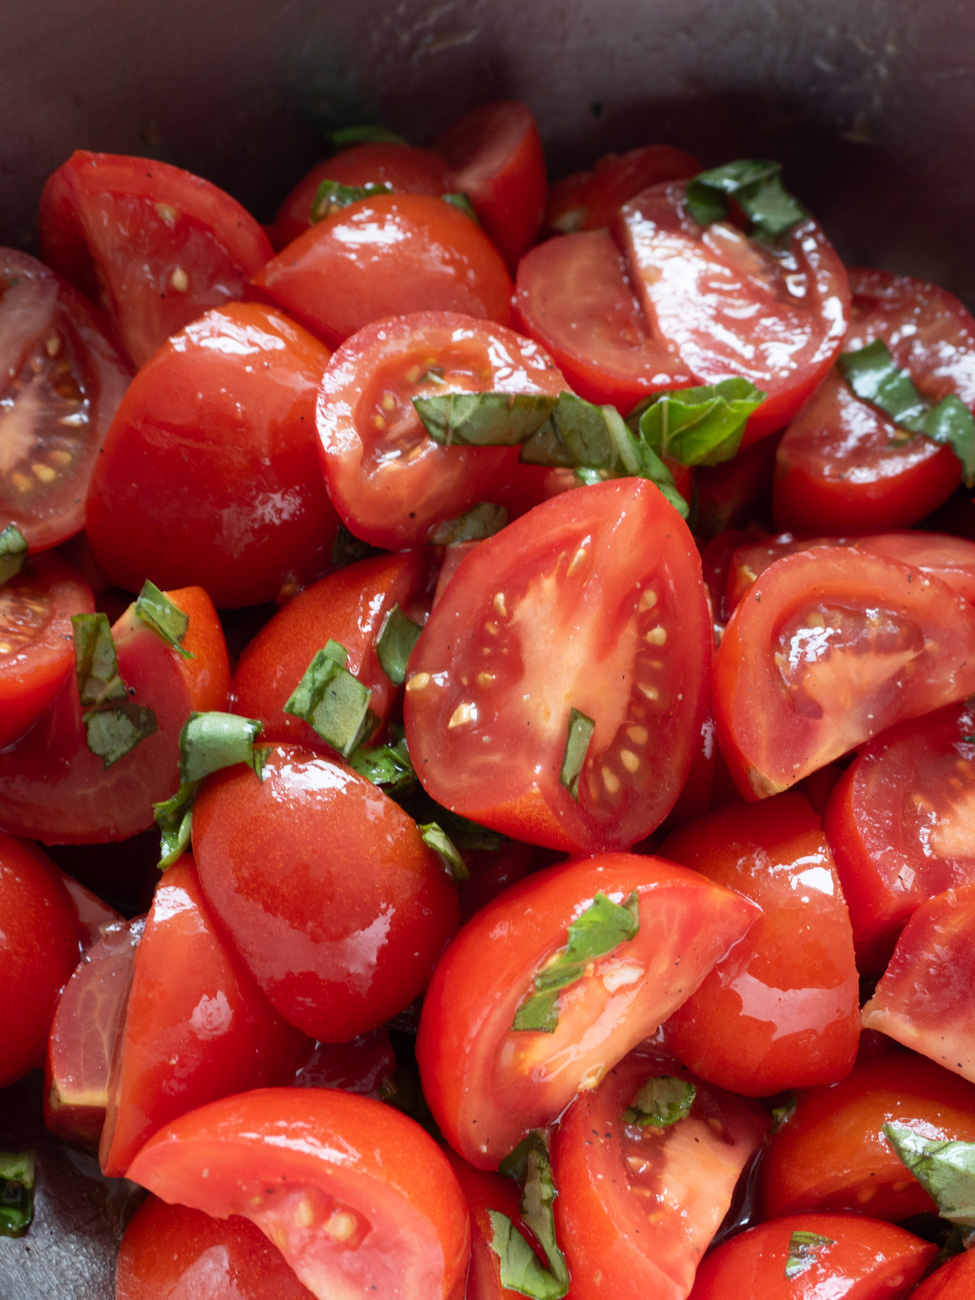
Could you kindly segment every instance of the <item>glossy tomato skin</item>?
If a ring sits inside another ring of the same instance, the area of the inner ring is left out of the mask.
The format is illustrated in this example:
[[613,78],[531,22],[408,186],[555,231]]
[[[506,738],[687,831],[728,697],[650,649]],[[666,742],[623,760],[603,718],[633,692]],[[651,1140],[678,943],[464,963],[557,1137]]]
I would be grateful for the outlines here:
[[894,724],[963,698],[975,690],[975,619],[971,605],[940,582],[898,562],[847,548],[833,547],[798,553],[777,561],[764,572],[731,616],[715,659],[715,710],[719,742],[738,788],[747,799],[761,798],[782,790]]
[[964,1253],[949,1260],[923,1281],[912,1294],[915,1300],[968,1300],[975,1290],[975,1256]]
[[492,1247],[494,1229],[490,1215],[492,1211],[506,1215],[520,1229],[520,1192],[516,1183],[496,1172],[477,1169],[446,1146],[443,1151],[465,1195],[471,1217],[471,1254],[464,1300],[516,1300],[521,1293],[504,1286],[501,1281],[499,1257]]
[[[758,912],[754,905],[694,873],[658,858],[608,852],[534,873],[489,903],[461,930],[438,964],[424,1001],[416,1052],[425,1094],[439,1127],[454,1149],[479,1168],[493,1169],[533,1129],[553,1121],[581,1087],[593,1087],[629,1050],[650,1033],[697,987],[707,970],[747,929]],[[532,993],[535,973],[568,942],[568,926],[601,892],[619,904],[635,891],[639,898],[639,931],[596,962],[592,972],[560,994],[557,1025],[552,1032],[512,1029],[518,1006]]]
[[317,340],[277,310],[240,302],[205,314],[171,339],[138,374],[117,413],[92,480],[86,508],[86,532],[96,563],[114,583],[134,591],[149,577],[159,586],[202,585],[219,607],[238,607],[274,599],[327,568],[338,525],[318,469],[314,437],[314,401],[330,353]]
[[255,286],[333,348],[371,321],[418,310],[452,310],[505,325],[511,324],[511,282],[502,258],[481,229],[457,208],[433,196],[418,194],[390,194],[357,201],[306,231],[274,257],[254,279]]
[[556,396],[567,387],[561,373],[539,345],[504,327],[456,312],[426,311],[373,321],[344,342],[335,352],[322,379],[317,408],[317,427],[321,464],[331,499],[350,532],[373,545],[396,549],[426,542],[436,523],[459,516],[480,501],[494,501],[517,468],[518,451],[510,447],[441,446],[428,435],[412,405],[412,397],[455,391],[492,391]]
[[790,792],[758,805],[735,805],[715,812],[669,837],[660,848],[660,853],[745,896],[763,908],[761,917],[664,1026],[664,1040],[669,1050],[704,1079],[749,1096],[769,1096],[783,1090],[836,1082],[853,1068],[859,1034],[859,984],[849,918],[836,870],[820,821],[802,795]]
[[4,468],[0,480],[0,520],[16,525],[33,551],[47,549],[78,533],[83,525],[83,499],[99,448],[131,376],[131,367],[109,335],[109,326],[84,296],[42,264],[19,250],[0,249],[0,317],[4,327],[0,348],[0,393],[6,413],[4,427]]
[[667,145],[645,145],[620,155],[609,154],[598,159],[593,170],[573,174],[549,186],[545,216],[546,226],[563,233],[608,227],[621,206],[649,186],[673,180],[687,180],[701,170],[699,159],[683,150]]
[[[559,1194],[555,1204],[557,1234],[565,1252],[575,1293],[589,1300],[613,1297],[617,1300],[685,1300],[699,1262],[730,1206],[740,1174],[761,1146],[769,1125],[768,1116],[758,1105],[694,1080],[687,1070],[662,1053],[640,1047],[620,1061],[596,1088],[582,1092],[563,1115],[552,1146],[553,1171]],[[646,1082],[660,1076],[684,1079],[698,1088],[689,1115],[668,1126],[656,1129],[626,1122],[624,1114]]]
[[283,1016],[310,1035],[327,1042],[345,1042],[401,1012],[424,988],[435,960],[457,927],[458,907],[455,889],[437,855],[424,844],[415,823],[379,789],[340,762],[291,745],[267,749],[260,781],[249,768],[235,767],[208,779],[194,806],[194,850],[204,895],[264,993]]
[[242,297],[247,280],[271,257],[272,249],[261,227],[237,202],[213,184],[169,164],[145,159],[78,150],[49,177],[41,197],[40,232],[44,259],[107,311],[134,365],[141,366],[170,336],[208,309]]
[[[680,516],[647,480],[623,479],[594,485],[547,500],[474,549],[461,563],[436,606],[411,656],[404,705],[407,738],[421,782],[438,802],[478,822],[532,843],[578,852],[629,847],[657,827],[676,800],[691,764],[706,714],[712,636],[698,553]],[[573,708],[595,722],[574,798],[559,779]]]
[[174,1121],[146,1144],[127,1173],[166,1201],[176,1201],[221,1217],[240,1213],[257,1224],[276,1244],[313,1296],[376,1294],[387,1300],[461,1300],[470,1247],[469,1217],[462,1191],[437,1145],[415,1122],[385,1104],[334,1089],[261,1089],[212,1103]]
[[[827,1300],[840,1295],[847,1300],[900,1300],[913,1293],[912,1289],[938,1253],[935,1246],[894,1225],[860,1215],[804,1214],[791,1216],[755,1226],[717,1247],[701,1264],[689,1300],[724,1300],[736,1293],[760,1300]],[[792,1244],[794,1232],[824,1238],[800,1254]],[[787,1273],[786,1265],[792,1258],[794,1273]]]

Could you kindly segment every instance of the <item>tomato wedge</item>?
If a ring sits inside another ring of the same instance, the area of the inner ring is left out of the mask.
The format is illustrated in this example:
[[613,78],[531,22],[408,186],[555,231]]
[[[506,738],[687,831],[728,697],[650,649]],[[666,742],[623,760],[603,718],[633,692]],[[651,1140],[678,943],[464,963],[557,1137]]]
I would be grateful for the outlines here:
[[546,226],[564,233],[608,227],[621,206],[649,186],[669,181],[689,179],[702,169],[696,156],[668,145],[645,145],[620,155],[608,154],[598,159],[593,170],[574,173],[549,186],[545,217]]

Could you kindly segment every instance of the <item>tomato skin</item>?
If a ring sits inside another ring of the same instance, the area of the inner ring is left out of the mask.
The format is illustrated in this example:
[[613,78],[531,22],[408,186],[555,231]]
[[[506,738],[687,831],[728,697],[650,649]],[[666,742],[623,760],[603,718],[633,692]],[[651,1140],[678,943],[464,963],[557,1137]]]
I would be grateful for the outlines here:
[[193,839],[200,880],[206,899],[269,1000],[288,1021],[324,1042],[345,1042],[401,1012],[423,989],[436,959],[458,924],[457,894],[438,856],[424,844],[413,820],[375,786],[343,764],[295,746],[277,746],[267,750],[261,781],[245,766],[228,769],[208,779],[194,806]]
[[[846,1300],[901,1300],[909,1294],[922,1295],[911,1290],[937,1254],[937,1247],[892,1224],[858,1215],[811,1214],[807,1213],[762,1223],[723,1243],[701,1263],[689,1300],[726,1300],[731,1293],[746,1295],[752,1300],[828,1300],[841,1295]],[[790,1277],[786,1272],[786,1262],[795,1255],[789,1246],[794,1232],[826,1238],[829,1242],[809,1252],[810,1265]]]
[[145,159],[79,150],[49,177],[41,196],[40,233],[44,260],[106,310],[135,366],[141,366],[170,336],[208,309],[242,297],[247,280],[271,257],[272,249],[261,227],[237,202],[213,184],[169,164]]
[[302,1281],[317,1298],[375,1293],[391,1300],[456,1300],[462,1293],[470,1246],[469,1216],[462,1192],[438,1145],[413,1121],[386,1104],[335,1089],[260,1089],[211,1103],[169,1124],[144,1146],[127,1175],[165,1200],[179,1202],[223,1218],[236,1212],[252,1220],[275,1242]]
[[545,216],[545,225],[564,234],[608,226],[621,206],[649,186],[669,181],[689,179],[702,169],[697,156],[667,145],[646,145],[620,155],[609,154],[597,160],[594,170],[572,174],[549,187]]
[[[492,1169],[533,1129],[551,1122],[582,1086],[591,1086],[688,996],[711,966],[749,926],[757,912],[754,905],[695,874],[658,858],[607,852],[531,874],[486,905],[460,932],[438,963],[424,1001],[417,1044],[417,1059],[425,1094],[441,1131],[456,1151],[478,1168]],[[640,928],[635,938],[598,961],[593,973],[560,994],[558,1025],[552,1033],[511,1030],[518,1004],[532,991],[535,972],[567,942],[567,925],[591,903],[597,890],[618,902],[638,891]]]
[[[411,656],[403,709],[407,739],[422,784],[437,801],[473,820],[530,843],[582,853],[629,847],[655,828],[674,804],[690,767],[707,710],[711,627],[696,548],[680,516],[646,480],[628,479],[600,483],[546,501],[483,542],[463,560],[437,604]],[[575,801],[559,778],[572,707],[595,721]],[[558,644],[562,660],[553,662],[552,646]]]
[[899,563],[851,549],[826,547],[785,557],[768,568],[731,616],[715,659],[715,710],[719,742],[740,793],[753,800],[782,790],[894,724],[962,698],[975,691],[975,619],[972,606],[941,583]]
[[455,311],[510,326],[512,285],[502,258],[481,229],[456,207],[430,195],[391,194],[360,200],[333,214],[304,233],[273,258],[254,278],[255,286],[333,348],[372,321],[419,310]]
[[922,1282],[912,1294],[914,1300],[968,1300],[975,1288],[975,1256],[966,1253],[951,1258]]
[[219,607],[236,607],[268,601],[327,568],[338,525],[318,469],[314,437],[314,412],[318,386],[329,357],[328,349],[279,311],[240,302],[205,314],[165,344],[133,381],[109,431],[91,483],[86,510],[87,535],[96,563],[114,583],[136,591],[147,577],[162,586],[203,585]]
[[0,520],[16,525],[34,552],[57,545],[80,531],[83,525],[83,498],[100,446],[130,378],[131,368],[108,334],[108,326],[84,296],[41,263],[19,251],[0,248],[0,316],[4,322],[0,342],[0,393],[5,407],[3,471],[0,475]]
[[556,1226],[577,1294],[587,1300],[616,1297],[620,1300],[684,1300],[690,1290],[698,1263],[729,1208],[740,1173],[761,1146],[770,1122],[759,1106],[699,1082],[690,1115],[665,1128],[643,1128],[625,1123],[623,1115],[644,1083],[662,1075],[692,1080],[689,1072],[659,1052],[638,1048],[616,1065],[597,1088],[580,1093],[563,1115],[552,1146],[553,1171],[559,1194],[555,1204]]
[[490,1216],[490,1210],[505,1214],[516,1226],[520,1226],[520,1190],[513,1181],[497,1173],[475,1168],[448,1147],[444,1147],[444,1153],[465,1195],[471,1218],[471,1254],[464,1300],[516,1300],[521,1293],[501,1285],[499,1257],[491,1247],[494,1231]]
[[860,1028],[859,989],[849,917],[827,840],[805,797],[791,792],[758,805],[735,805],[714,813],[670,836],[660,847],[660,853],[743,895],[762,907],[762,916],[664,1026],[664,1041],[669,1050],[704,1079],[748,1096],[770,1096],[782,1090],[835,1082],[853,1067]]

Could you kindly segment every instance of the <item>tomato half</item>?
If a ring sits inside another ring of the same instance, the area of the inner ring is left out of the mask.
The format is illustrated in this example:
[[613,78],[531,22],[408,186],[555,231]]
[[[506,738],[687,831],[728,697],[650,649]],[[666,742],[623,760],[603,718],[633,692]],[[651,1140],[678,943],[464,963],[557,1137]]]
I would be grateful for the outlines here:
[[386,1300],[460,1300],[470,1249],[469,1217],[463,1194],[440,1148],[416,1123],[386,1104],[336,1089],[261,1089],[207,1105],[171,1123],[145,1145],[127,1174],[163,1199],[201,1209],[219,1218],[238,1213],[254,1222],[275,1243],[300,1279],[318,1299],[376,1294]]
[[[411,656],[404,705],[407,740],[421,783],[438,802],[480,823],[529,842],[581,852],[628,847],[656,828],[675,802],[690,767],[707,709],[711,627],[697,550],[681,517],[647,480],[622,479],[567,492],[536,507],[481,544],[463,560],[437,604]],[[594,723],[579,771],[576,799],[561,775],[574,710]]]

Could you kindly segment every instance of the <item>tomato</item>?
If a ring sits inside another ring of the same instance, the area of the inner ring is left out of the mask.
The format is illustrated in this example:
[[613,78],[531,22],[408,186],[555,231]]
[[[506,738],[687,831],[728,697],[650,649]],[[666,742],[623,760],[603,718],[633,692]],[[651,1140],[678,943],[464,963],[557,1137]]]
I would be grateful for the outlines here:
[[957,700],[975,691],[975,609],[941,582],[894,561],[845,548],[826,548],[786,556],[764,572],[730,618],[715,659],[715,710],[719,741],[736,783],[746,798],[760,798],[788,787],[893,724]]
[[[464,1300],[516,1300],[522,1293],[502,1285],[499,1256],[492,1247],[494,1228],[491,1218],[492,1211],[506,1215],[521,1232],[525,1228],[520,1216],[520,1191],[513,1181],[497,1173],[477,1169],[448,1148],[443,1149],[462,1189],[469,1208],[471,1223],[471,1254]],[[530,1229],[522,1232],[531,1241]]]
[[975,541],[940,533],[932,533],[913,530],[907,532],[873,535],[859,538],[853,543],[858,549],[906,563],[936,577],[971,602],[975,602]]
[[269,233],[274,250],[280,250],[310,227],[312,206],[322,182],[329,180],[348,186],[384,185],[396,192],[420,193],[440,196],[450,189],[447,163],[441,156],[431,150],[393,142],[368,142],[346,149],[337,155],[317,163],[287,196],[279,208]]
[[876,1218],[896,1221],[933,1210],[932,1200],[895,1154],[881,1131],[886,1122],[910,1125],[926,1137],[975,1141],[975,1086],[914,1053],[890,1052],[860,1059],[846,1079],[830,1087],[811,1089],[799,1095],[793,1112],[773,1135],[760,1166],[759,1194],[766,1218],[809,1210],[867,1213]]
[[116,415],[92,479],[86,510],[87,535],[96,562],[113,582],[136,591],[147,577],[162,586],[202,585],[221,608],[248,605],[271,599],[318,574],[327,566],[338,525],[318,469],[314,437],[314,401],[330,353],[315,339],[281,313],[255,304],[235,304],[208,313],[171,339],[137,375]]
[[598,404],[611,403],[625,413],[647,396],[658,391],[688,386],[692,381],[689,369],[650,332],[626,272],[623,260],[608,231],[598,230],[557,237],[533,248],[521,261],[517,270],[515,307],[520,327],[550,352],[578,395]]
[[937,1268],[935,1272],[924,1280],[912,1294],[915,1300],[968,1300],[975,1288],[975,1255],[964,1253],[953,1258]]
[[414,822],[378,788],[342,764],[291,745],[267,749],[261,778],[242,765],[210,777],[194,806],[193,841],[203,894],[271,1003],[291,1023],[325,1042],[342,1042],[374,1028],[403,1010],[424,988],[434,962],[457,925],[458,907],[455,890],[438,856],[425,845]]
[[4,1047],[0,1059],[0,1086],[7,1086],[40,1064],[59,993],[79,960],[81,935],[77,913],[55,865],[37,846],[0,831],[0,983],[4,991],[0,1012],[0,1033]]
[[148,1197],[128,1223],[119,1250],[115,1287],[116,1300],[219,1300],[313,1300],[312,1293],[301,1284],[278,1250],[253,1223],[236,1214],[220,1220],[194,1209]]
[[750,1300],[829,1300],[842,1296],[846,1300],[904,1300],[936,1256],[937,1247],[892,1224],[858,1215],[800,1214],[758,1225],[719,1246],[702,1263],[689,1300],[725,1300],[731,1293],[747,1295]]
[[112,907],[86,886],[62,870],[61,874],[62,880],[76,908],[82,935],[82,945],[87,955],[92,946],[99,942],[109,929],[122,921],[121,915]]
[[[664,1055],[641,1048],[624,1057],[596,1088],[580,1093],[563,1116],[552,1146],[553,1171],[559,1194],[555,1204],[556,1224],[577,1295],[589,1300],[612,1296],[618,1300],[685,1300],[699,1261],[730,1206],[740,1174],[761,1146],[770,1122],[759,1106],[692,1080],[688,1073]],[[661,1076],[683,1080],[696,1088],[689,1114],[664,1127],[642,1126],[625,1118],[646,1083]]]
[[818,819],[803,796],[792,792],[757,805],[737,805],[717,811],[667,838],[660,853],[743,895],[762,907],[762,916],[664,1026],[664,1041],[671,1052],[703,1078],[749,1096],[767,1096],[786,1089],[835,1082],[853,1068],[860,1026],[859,987],[849,918],[830,850]]
[[512,268],[536,238],[544,209],[547,185],[545,159],[537,125],[528,105],[514,99],[479,104],[461,117],[435,140],[433,147],[450,165],[450,189],[466,194],[486,232]]
[[232,198],[213,184],[169,164],[151,160],[79,150],[48,178],[41,197],[40,234],[44,260],[106,310],[134,364],[140,367],[170,336],[208,309],[242,297],[246,284],[273,253],[260,225]]
[[81,294],[36,260],[16,250],[2,249],[0,255],[0,521],[15,524],[34,551],[53,547],[79,531],[83,524],[83,497],[100,446],[130,378],[130,368],[108,336],[105,323]]
[[562,233],[596,229],[609,225],[622,205],[649,186],[669,181],[689,179],[701,170],[699,160],[693,155],[668,145],[646,145],[620,155],[608,154],[598,159],[593,170],[575,173],[549,186],[545,215],[545,225]]
[[322,380],[317,412],[321,462],[331,499],[350,531],[370,544],[395,549],[425,541],[434,524],[460,515],[479,501],[489,501],[516,467],[518,450],[508,447],[441,446],[428,435],[412,405],[411,398],[452,391],[495,391],[556,396],[566,388],[562,375],[538,345],[505,328],[452,312],[421,312],[371,323],[347,340],[335,353]]
[[169,1121],[209,1101],[249,1088],[289,1081],[310,1045],[302,1034],[284,1022],[272,1008],[214,922],[201,895],[194,864],[185,856],[161,878],[135,955],[131,987],[113,1060],[98,1156],[103,1174],[121,1177],[145,1141]]
[[[858,398],[835,370],[786,432],[777,452],[773,501],[777,527],[796,531],[866,533],[902,528],[919,521],[951,494],[962,478],[960,463],[952,450],[921,435],[910,436],[873,405]],[[921,281],[869,269],[851,272],[852,303],[850,324],[842,349],[853,352],[880,338],[887,344],[898,367],[906,369],[923,395],[933,403],[953,392],[968,406],[975,406],[975,322],[960,302],[947,292]]]
[[[711,628],[697,551],[683,521],[652,484],[636,478],[592,485],[548,500],[482,543],[463,560],[437,604],[411,656],[404,705],[407,740],[421,783],[439,803],[480,823],[529,842],[579,852],[628,847],[656,828],[675,802],[689,770],[707,710]],[[583,759],[580,755],[577,799],[560,777],[574,709],[595,723]]]
[[124,839],[153,825],[152,802],[168,799],[178,788],[179,733],[190,712],[224,708],[229,677],[226,647],[212,602],[200,588],[188,588],[166,594],[190,619],[183,645],[194,657],[185,659],[136,616],[133,605],[112,628],[120,675],[130,689],[131,702],[152,709],[158,728],[110,767],[89,750],[75,675],[71,672],[47,713],[18,742],[0,753],[0,823],[8,830],[52,844],[100,843]]
[[43,556],[34,560],[16,576],[0,586],[0,750],[17,740],[48,708],[74,667],[70,616],[94,612],[94,595],[82,576],[55,556]]
[[[580,1089],[593,1087],[625,1054],[654,1030],[699,984],[707,971],[747,929],[758,912],[754,905],[694,873],[660,859],[613,852],[534,873],[485,906],[460,932],[439,962],[424,1001],[416,1052],[425,1094],[440,1129],[455,1150],[478,1168],[493,1168],[532,1130],[553,1120]],[[533,991],[535,975],[568,943],[568,926],[592,905],[597,891],[618,904],[637,894],[639,927],[635,935],[588,964],[582,977],[558,994],[556,1026],[550,1031],[513,1028],[518,1009]]]
[[319,1298],[376,1294],[387,1300],[460,1300],[470,1247],[469,1219],[462,1191],[438,1145],[416,1124],[391,1106],[334,1089],[261,1089],[207,1105],[171,1123],[145,1145],[127,1175],[167,1201],[176,1201],[221,1217],[237,1213],[253,1221],[277,1245],[302,1282]]
[[733,225],[723,220],[702,228],[687,212],[682,181],[650,187],[622,208],[615,228],[654,337],[678,356],[697,384],[711,384],[731,376],[742,375],[768,395],[748,422],[743,447],[786,425],[825,375],[843,340],[849,309],[849,288],[845,269],[819,226],[809,217],[792,228],[782,249],[748,238]]
[[373,320],[421,310],[455,311],[506,325],[511,324],[511,283],[503,259],[480,228],[462,211],[441,199],[422,194],[389,194],[357,201],[315,225],[277,254],[254,278],[255,286],[333,348]]

